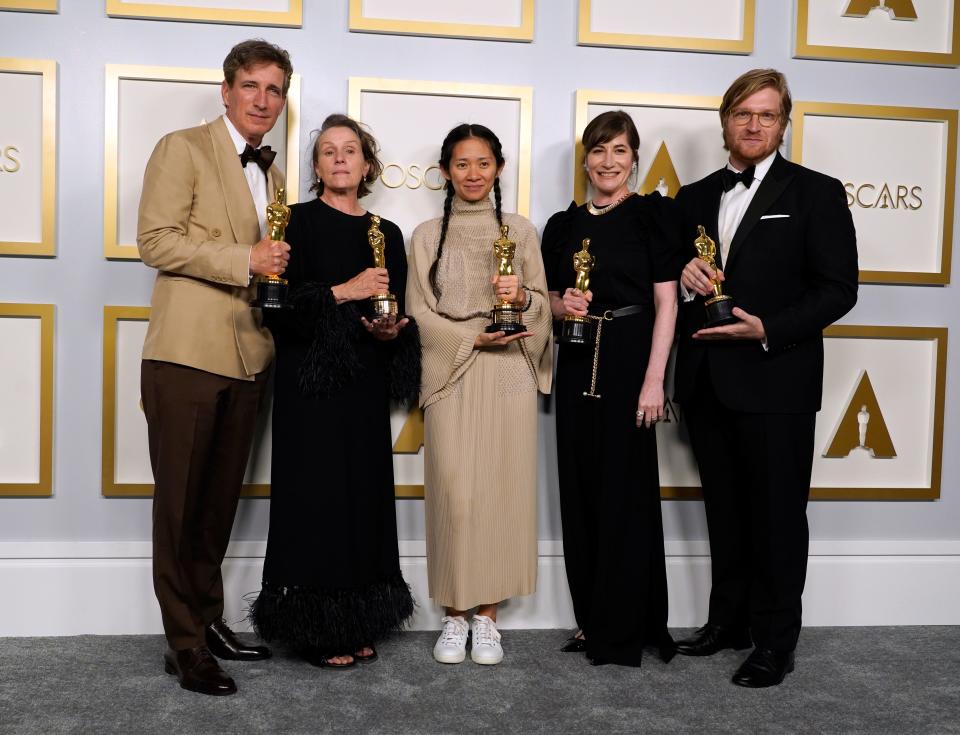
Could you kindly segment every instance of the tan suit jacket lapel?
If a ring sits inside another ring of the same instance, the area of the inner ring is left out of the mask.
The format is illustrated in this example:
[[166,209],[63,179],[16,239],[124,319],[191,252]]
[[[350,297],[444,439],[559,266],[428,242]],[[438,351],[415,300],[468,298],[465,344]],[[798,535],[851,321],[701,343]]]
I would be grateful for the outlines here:
[[255,210],[254,203],[235,148],[222,116],[209,125],[218,171],[222,185],[227,213],[236,243],[253,244],[260,240],[259,218]]

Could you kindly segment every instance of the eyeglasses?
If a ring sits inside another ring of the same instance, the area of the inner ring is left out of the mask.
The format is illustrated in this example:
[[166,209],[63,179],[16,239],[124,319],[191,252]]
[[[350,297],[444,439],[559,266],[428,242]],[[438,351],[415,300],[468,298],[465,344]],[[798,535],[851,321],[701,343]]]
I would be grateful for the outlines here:
[[736,126],[747,126],[755,115],[760,125],[764,127],[771,127],[778,123],[781,118],[780,114],[768,111],[760,112],[752,112],[740,109],[731,113],[730,117]]

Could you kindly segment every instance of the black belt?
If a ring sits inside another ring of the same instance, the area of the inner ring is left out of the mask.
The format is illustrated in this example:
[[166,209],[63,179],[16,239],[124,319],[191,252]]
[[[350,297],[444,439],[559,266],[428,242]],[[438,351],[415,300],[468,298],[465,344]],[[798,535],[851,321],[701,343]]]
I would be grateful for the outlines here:
[[601,314],[591,315],[595,318],[609,320],[616,318],[628,316],[640,313],[644,311],[644,307],[638,304],[636,305],[631,305],[612,310],[610,309],[604,310]]

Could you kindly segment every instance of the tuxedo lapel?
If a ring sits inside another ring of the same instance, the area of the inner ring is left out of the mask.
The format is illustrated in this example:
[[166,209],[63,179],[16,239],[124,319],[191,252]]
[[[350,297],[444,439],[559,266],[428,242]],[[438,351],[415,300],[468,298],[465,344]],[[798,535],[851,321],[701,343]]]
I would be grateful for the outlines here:
[[244,243],[254,243],[259,241],[259,221],[249,187],[229,132],[222,116],[208,126],[212,141],[227,212],[235,242]]
[[726,271],[730,269],[744,242],[761,217],[778,198],[793,178],[793,173],[790,169],[788,163],[777,152],[776,157],[767,174],[760,183],[758,191],[750,203],[737,229],[730,247],[727,260],[728,265]]
[[[704,221],[696,223],[703,225],[708,236],[716,243],[720,243],[719,230],[719,211],[720,201],[723,193],[722,182],[722,170],[718,170],[708,179],[706,196],[701,201],[701,216]],[[716,263],[718,269],[723,270],[723,265],[719,246],[716,253]]]

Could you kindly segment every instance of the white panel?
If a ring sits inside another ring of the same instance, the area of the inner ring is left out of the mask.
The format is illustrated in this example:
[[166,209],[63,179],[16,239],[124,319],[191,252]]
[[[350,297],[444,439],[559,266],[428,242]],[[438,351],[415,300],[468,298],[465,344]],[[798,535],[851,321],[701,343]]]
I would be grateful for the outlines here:
[[116,386],[115,406],[116,428],[114,436],[115,446],[115,483],[120,484],[153,484],[153,479],[148,448],[147,427],[141,403],[140,378],[141,356],[147,325],[147,321],[131,320],[118,320],[117,325]]
[[0,428],[0,483],[37,483],[40,479],[41,367],[41,320],[37,318],[3,317],[0,321]]
[[522,15],[522,0],[485,0],[481,3],[474,0],[444,0],[440,3],[435,0],[363,0],[362,13],[366,18],[463,24],[512,26],[520,26]]
[[[144,172],[148,160],[159,139],[167,133],[213,121],[224,112],[219,83],[162,81],[135,79],[119,79],[118,162],[118,243],[122,245],[134,245],[136,241],[138,210]],[[286,108],[274,128],[263,140],[277,152],[277,165],[282,167],[286,157]]]
[[[825,338],[825,359],[823,404],[817,421],[812,487],[930,487],[933,443],[933,420],[935,405],[936,341],[930,340],[911,340],[848,338]],[[856,389],[863,369],[867,371],[897,456],[889,459],[874,458],[867,451],[855,450],[846,458],[827,458],[823,457]]]
[[289,0],[119,0],[123,4],[169,6],[193,8],[277,12],[285,12],[289,10]]
[[0,72],[0,97],[3,101],[4,113],[0,117],[0,242],[42,242],[43,193],[42,188],[42,122],[43,116],[42,93],[43,78],[41,74],[29,74]]
[[[592,119],[606,111],[622,109],[630,115],[637,127],[640,137],[640,146],[638,164],[638,186],[644,179],[662,143],[666,144],[681,184],[689,184],[724,166],[728,157],[722,146],[721,129],[717,111],[711,110],[664,107],[597,104],[589,104],[588,109],[588,119]],[[672,197],[677,192],[669,192]]]
[[591,0],[591,32],[649,35],[672,37],[723,39],[738,40],[743,38],[743,0],[673,0],[666,2],[659,0]]
[[954,2],[941,0],[913,0],[918,16],[916,20],[894,19],[889,11],[879,8],[872,9],[865,17],[843,17],[844,13],[849,4],[849,0],[809,0],[807,43],[818,45],[941,53],[948,53],[951,49],[952,23]]
[[[441,179],[435,165],[439,158],[441,143],[450,129],[463,122],[480,123],[491,129],[501,141],[506,164],[501,179],[504,211],[515,212],[517,199],[517,168],[520,148],[519,133],[521,105],[519,101],[469,97],[389,93],[366,91],[361,96],[361,120],[369,126],[382,147],[381,159],[385,166],[384,174],[374,186],[371,194],[361,201],[364,207],[397,223],[408,241],[415,226],[421,222],[441,215],[444,195],[440,189]],[[421,183],[423,174],[427,169],[426,184]]]
[[[806,114],[803,127],[803,165],[839,178],[855,198],[851,208],[856,227],[860,270],[940,272],[947,137],[947,123],[936,121],[889,120]],[[889,187],[892,199],[882,196],[885,185]]]

